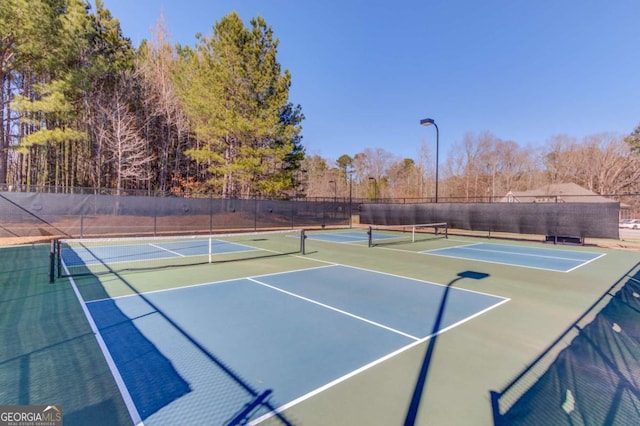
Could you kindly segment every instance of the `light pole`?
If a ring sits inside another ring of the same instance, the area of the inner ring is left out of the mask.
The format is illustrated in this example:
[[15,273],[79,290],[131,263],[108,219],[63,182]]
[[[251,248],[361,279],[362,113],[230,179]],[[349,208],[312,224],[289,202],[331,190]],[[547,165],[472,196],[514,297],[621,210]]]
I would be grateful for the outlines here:
[[378,186],[377,181],[375,177],[370,177],[368,178],[370,182],[373,182],[374,186],[374,202],[378,203]]
[[346,170],[349,175],[349,227],[352,228],[352,213],[353,215],[352,206],[352,179],[353,171],[355,170]]
[[435,202],[438,203],[438,181],[439,149],[439,130],[437,125],[434,120],[430,118],[420,120],[420,125],[428,126],[433,125],[436,130],[436,164],[435,185]]

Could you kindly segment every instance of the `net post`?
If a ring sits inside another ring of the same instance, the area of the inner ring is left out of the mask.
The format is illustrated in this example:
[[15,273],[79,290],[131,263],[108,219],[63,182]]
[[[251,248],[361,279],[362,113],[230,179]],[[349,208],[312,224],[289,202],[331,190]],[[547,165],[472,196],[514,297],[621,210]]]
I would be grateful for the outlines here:
[[412,226],[412,238],[411,242],[414,243],[415,243],[415,238],[416,226]]
[[448,223],[445,223],[445,239],[448,239]]
[[372,230],[372,226],[369,226],[367,233],[368,237],[368,247],[373,247],[373,239]]
[[49,282],[52,285],[55,281],[56,247],[57,241],[56,239],[52,239],[50,243],[50,261]]
[[58,273],[57,274],[57,278],[61,278],[62,276],[62,265],[61,246],[61,242],[60,240],[56,240],[56,260]]
[[300,251],[302,255],[305,255],[306,253],[306,244],[305,239],[306,241],[306,235],[304,229],[302,229],[300,235]]
[[209,235],[208,242],[208,263],[211,264],[212,262],[212,237],[213,236]]

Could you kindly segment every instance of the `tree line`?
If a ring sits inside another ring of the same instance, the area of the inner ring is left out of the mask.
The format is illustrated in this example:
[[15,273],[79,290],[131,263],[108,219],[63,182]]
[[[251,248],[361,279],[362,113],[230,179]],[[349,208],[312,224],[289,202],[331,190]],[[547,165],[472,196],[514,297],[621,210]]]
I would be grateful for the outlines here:
[[[431,145],[421,144],[417,158],[399,158],[386,150],[370,148],[352,155],[346,153],[333,162],[316,155],[306,155],[302,140],[303,107],[288,100],[292,76],[277,60],[278,43],[272,28],[259,15],[246,24],[233,12],[213,24],[211,35],[197,34],[194,46],[173,45],[161,18],[152,33],[152,37],[135,48],[101,0],[95,1],[95,11],[85,0],[3,0],[0,4],[0,183],[15,185],[54,186],[63,190],[81,187],[181,195],[203,194],[226,197],[333,197],[434,199],[436,164]],[[578,140],[569,136],[555,136],[542,147],[525,147],[489,133],[469,134],[455,142],[447,158],[439,164],[439,196],[467,200],[492,199],[507,192],[535,188],[551,183],[573,182],[601,194],[640,193],[640,126],[627,136],[599,134]]]
[[[579,139],[565,135],[554,136],[540,146],[523,146],[514,141],[503,140],[489,132],[466,134],[461,141],[453,143],[448,156],[439,165],[438,198],[466,202],[485,202],[496,201],[511,191],[522,191],[540,188],[552,184],[575,183],[597,194],[608,195],[640,194],[640,126],[629,135],[599,134]],[[370,199],[382,199],[403,198],[409,200],[435,201],[435,148],[423,142],[419,148],[419,160],[398,157],[382,149],[367,149],[352,156],[344,154],[333,163],[317,155],[306,157],[303,162],[308,196],[319,197],[352,197]]]
[[62,188],[81,187],[146,190],[150,192],[172,193],[200,192],[229,197],[285,194],[294,187],[293,175],[304,155],[300,133],[303,116],[301,107],[289,102],[290,72],[282,69],[277,59],[278,41],[269,25],[260,16],[252,19],[248,28],[235,12],[215,23],[211,35],[198,34],[195,46],[170,45],[164,25],[159,21],[151,41],[145,41],[137,48],[123,35],[118,22],[100,0],[96,1],[95,12],[84,0],[2,0],[0,12],[0,183],[20,185],[51,185]]

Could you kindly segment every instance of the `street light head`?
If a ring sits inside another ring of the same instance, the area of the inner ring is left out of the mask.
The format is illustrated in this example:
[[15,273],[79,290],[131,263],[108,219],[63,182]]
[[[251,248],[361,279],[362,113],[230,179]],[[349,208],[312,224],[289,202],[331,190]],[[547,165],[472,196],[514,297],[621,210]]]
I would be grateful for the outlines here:
[[435,202],[438,203],[438,166],[439,162],[438,158],[439,146],[439,129],[437,125],[433,119],[429,118],[424,119],[420,120],[420,124],[425,126],[429,126],[433,125],[436,130],[436,157],[435,180]]

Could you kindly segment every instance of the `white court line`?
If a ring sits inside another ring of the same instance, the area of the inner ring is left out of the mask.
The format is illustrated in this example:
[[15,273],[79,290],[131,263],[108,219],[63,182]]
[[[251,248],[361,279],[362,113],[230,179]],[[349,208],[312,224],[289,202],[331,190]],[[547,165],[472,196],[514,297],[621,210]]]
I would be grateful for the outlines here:
[[446,254],[430,253],[424,252],[425,254],[453,259],[457,259],[462,260],[480,262],[501,265],[515,267],[519,267],[531,269],[547,271],[556,272],[561,272],[565,273],[569,271],[566,270],[546,268],[524,265],[516,263],[510,263],[494,261],[477,259],[477,258],[470,257],[454,256]]
[[566,272],[570,272],[581,267],[590,263],[605,256],[606,254],[607,253],[603,253],[599,256],[594,258],[572,268],[566,271]]
[[186,257],[186,255],[170,250],[152,243],[149,243],[149,246],[156,248],[181,257]]
[[[204,285],[210,285],[247,279],[255,283],[326,308],[404,336],[414,340],[413,342],[368,364],[367,364],[304,395],[249,423],[255,425],[285,410],[330,388],[411,348],[422,343],[439,334],[449,330],[484,313],[509,301],[510,299],[472,290],[462,289],[457,290],[481,294],[485,294],[502,299],[495,304],[436,332],[423,338],[416,337],[336,308],[272,286],[261,282],[256,278],[300,272],[337,266],[354,269],[406,279],[420,283],[441,286],[445,285],[436,283],[368,269],[338,264],[332,262],[300,256],[294,256],[304,259],[326,264],[322,266],[260,275],[253,278],[243,277],[176,288],[152,291],[144,294],[177,290]],[[136,424],[141,423],[135,420],[134,414],[131,413],[131,409],[136,410],[129,395],[133,407],[127,405]],[[83,302],[83,308],[91,323],[91,318]],[[126,402],[127,398],[123,395],[128,392],[125,386],[121,391]],[[115,378],[118,373],[114,363],[115,372],[111,371]],[[105,356],[110,358],[107,350],[103,349]],[[131,296],[131,295],[112,298],[110,300]],[[99,300],[88,302],[90,303],[97,302]],[[120,377],[120,382],[124,385]]]
[[[140,292],[137,294],[130,294],[118,296],[108,297],[92,300],[86,303],[88,304],[112,300],[124,299],[131,297],[137,297],[144,295],[189,289],[204,286],[223,284],[235,281],[241,281],[250,278],[242,276],[243,277],[232,278],[216,281],[207,282],[203,283],[189,284],[181,286],[155,290]],[[337,266],[337,264],[326,262],[322,263],[329,263],[326,265],[300,269],[277,272],[261,275],[254,276],[254,278],[265,277],[293,273],[303,271],[325,268],[333,266]]]
[[320,302],[279,288],[265,283],[252,278],[246,278],[248,280],[271,289],[288,295],[322,307],[339,313],[364,322],[411,339],[417,341],[421,339],[411,335],[368,319]]
[[300,403],[315,396],[328,389],[357,375],[382,363],[383,362],[427,341],[433,337],[445,332],[489,311],[509,301],[509,298],[503,298],[503,300],[487,308],[461,320],[430,335],[409,344],[374,361],[348,373],[294,400],[279,407],[271,412],[264,415],[257,419],[250,422],[249,425],[254,426]]
[[[497,253],[520,256],[551,259],[555,259],[572,261],[585,263],[585,260],[578,259],[558,256],[553,256],[545,255],[530,253],[521,253],[508,251],[504,250],[490,249],[477,248],[465,246],[459,247],[454,247],[439,249],[442,251],[451,250],[459,248],[482,252]],[[536,249],[535,247],[530,249]],[[562,251],[561,249],[557,251]]]
[[[481,262],[520,267],[548,271],[568,273],[600,258],[606,255],[605,252],[594,258],[589,260],[552,256],[514,252],[498,250],[490,250],[478,248],[473,248],[473,246],[486,243],[475,243],[466,245],[443,248],[424,251],[419,253],[437,256],[465,260],[477,261]],[[465,257],[461,255],[455,255],[447,254],[447,251],[453,250],[458,248],[481,252],[498,253],[532,258],[555,259],[577,262],[579,264],[569,269],[557,269],[526,265],[515,263],[503,262],[491,260],[480,259],[473,257]],[[528,247],[533,250],[550,250],[544,248]]]
[[[335,264],[335,266],[339,266],[347,268],[359,270],[384,275],[390,276],[398,278],[417,282],[423,284],[433,285],[443,287],[448,287],[448,284],[442,284],[430,281],[423,280],[415,278],[408,277],[396,274],[378,271],[366,268],[351,266],[349,265]],[[497,298],[504,298],[504,297],[469,289],[461,288],[456,287],[455,290],[460,291],[479,294],[490,296]],[[412,253],[418,253],[417,251]]]
[[[85,302],[80,293],[74,281],[73,277],[69,277],[69,281],[85,315],[89,323],[93,333],[101,350],[118,388],[132,420],[135,425],[142,426],[144,424],[132,398],[116,365],[99,330],[92,317]],[[68,275],[69,271],[63,262],[63,267]]]
[[[223,244],[228,244],[237,246],[245,248],[242,250],[235,250],[223,252],[216,252],[212,250],[211,254],[218,255],[222,254],[226,254],[241,253],[249,251],[258,251],[262,249],[243,244],[216,239],[212,240],[212,241]],[[174,255],[182,257],[187,257],[189,256],[180,253],[152,243],[148,243],[151,246],[167,252]],[[199,254],[191,255],[191,257],[201,256],[205,256],[209,254],[208,252],[204,254]],[[188,250],[190,249],[197,248],[197,246],[188,246],[183,248]],[[263,249],[265,251],[273,252],[274,251]]]
[[212,254],[225,254],[241,252],[250,251],[257,251],[261,250],[265,251],[274,252],[276,251],[261,248],[244,244],[238,242],[228,241],[213,238],[212,241],[215,246],[216,243],[224,245],[233,245],[243,247],[248,250],[235,250],[223,252],[215,252],[212,248]]

